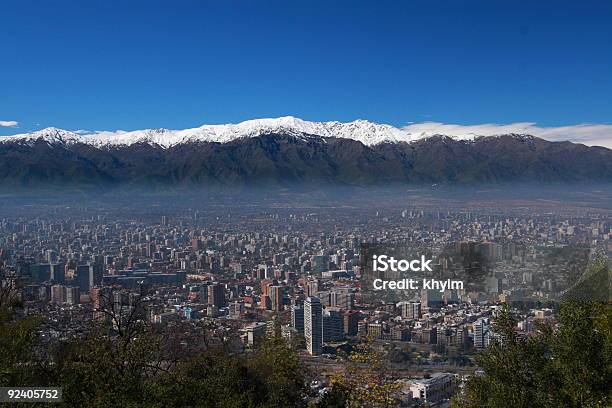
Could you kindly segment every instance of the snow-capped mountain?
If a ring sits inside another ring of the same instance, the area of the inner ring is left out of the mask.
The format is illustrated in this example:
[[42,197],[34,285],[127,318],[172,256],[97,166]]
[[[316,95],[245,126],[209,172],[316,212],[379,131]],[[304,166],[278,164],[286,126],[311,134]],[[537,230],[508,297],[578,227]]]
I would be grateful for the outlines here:
[[440,135],[439,129],[413,131],[414,127],[397,128],[361,120],[348,123],[334,122],[310,122],[291,117],[247,121],[233,125],[209,125],[183,130],[152,129],[127,132],[73,132],[52,128],[26,134],[0,138],[0,187],[69,186],[110,186],[127,185],[150,186],[226,186],[269,185],[290,187],[298,185],[342,185],[524,183],[612,182],[612,150],[602,147],[591,147],[570,142],[554,143],[538,137],[514,134],[477,136],[477,133],[464,133],[459,136]]
[[[97,146],[112,145],[131,145],[137,143],[145,143],[156,144],[163,147],[168,147],[187,142],[215,142],[224,143],[243,138],[256,137],[265,134],[280,134],[306,138],[310,135],[322,137],[330,137],[352,139],[360,142],[367,146],[373,146],[383,143],[412,142],[435,135],[435,132],[426,132],[414,133],[385,124],[379,124],[364,120],[358,120],[346,123],[336,121],[322,122],[307,121],[294,117],[288,116],[278,118],[249,120],[237,124],[205,125],[195,128],[181,130],[159,129],[151,129],[131,131],[119,131],[75,132],[54,128],[48,128],[33,132],[0,138],[1,142],[14,141],[23,141],[43,139],[51,143],[84,143]],[[456,140],[468,140],[478,136],[474,134],[457,136],[447,135]]]

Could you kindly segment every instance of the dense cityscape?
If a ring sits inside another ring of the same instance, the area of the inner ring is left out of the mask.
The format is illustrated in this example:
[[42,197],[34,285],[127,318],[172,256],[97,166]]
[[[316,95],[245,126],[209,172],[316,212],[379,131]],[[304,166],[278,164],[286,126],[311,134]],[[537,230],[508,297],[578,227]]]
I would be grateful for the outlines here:
[[612,1],[527,2],[509,1],[133,1],[5,0],[0,9],[0,241],[0,407],[149,408],[612,408]]
[[[162,331],[180,328],[176,347],[187,353],[223,344],[235,353],[252,353],[270,336],[279,336],[296,351],[310,374],[309,401],[316,401],[329,392],[331,378],[344,369],[351,351],[365,342],[388,358],[386,376],[396,384],[396,396],[403,406],[448,406],[452,397],[461,393],[466,380],[482,372],[473,357],[493,343],[505,341],[494,329],[495,316],[508,305],[518,318],[515,330],[519,336],[529,337],[541,323],[556,324],[555,304],[570,285],[578,282],[587,263],[599,254],[608,257],[612,249],[612,221],[608,210],[568,205],[553,212],[547,207],[492,207],[462,208],[440,202],[433,206],[404,205],[372,206],[259,206],[240,204],[194,207],[185,206],[180,212],[159,206],[119,210],[84,204],[5,209],[0,216],[0,268],[4,283],[18,287],[25,315],[43,315],[42,337],[50,344],[81,336],[85,322],[107,320],[118,330],[131,319],[141,320]],[[394,300],[368,295],[360,250],[363,244],[398,243],[426,246],[436,253],[437,268],[452,269],[440,254],[446,247],[460,255],[475,254],[482,265],[486,261],[487,275],[480,290],[419,290]],[[568,256],[563,255],[563,248],[574,248]],[[554,260],[548,253],[557,250]]]

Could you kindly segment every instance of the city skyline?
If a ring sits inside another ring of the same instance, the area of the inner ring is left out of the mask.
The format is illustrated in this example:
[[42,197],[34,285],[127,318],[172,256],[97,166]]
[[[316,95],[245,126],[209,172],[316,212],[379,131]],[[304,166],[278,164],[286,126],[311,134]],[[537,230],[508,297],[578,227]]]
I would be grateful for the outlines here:
[[[272,204],[237,198],[204,202],[199,195],[182,194],[179,200],[169,197],[107,196],[103,201],[90,197],[67,206],[65,199],[36,201],[24,206],[19,200],[7,201],[0,212],[0,278],[5,288],[16,288],[26,315],[41,316],[43,339],[53,346],[78,339],[94,325],[108,325],[110,342],[136,338],[134,331],[153,339],[157,332],[167,351],[149,356],[149,367],[161,367],[152,378],[173,375],[163,365],[175,360],[180,368],[190,357],[221,349],[245,362],[262,352],[269,356],[270,341],[285,345],[306,374],[297,381],[311,385],[299,396],[302,402],[316,403],[332,392],[338,379],[355,380],[350,370],[356,360],[363,371],[382,366],[386,374],[378,381],[398,387],[391,406],[419,407],[437,403],[445,406],[487,368],[479,357],[503,348],[510,332],[522,339],[536,339],[543,324],[555,331],[567,314],[559,310],[570,295],[594,302],[609,302],[606,283],[612,234],[611,208],[600,192],[591,204],[562,191],[563,200],[541,190],[538,198],[523,198],[519,206],[512,197],[468,201],[419,196],[418,201],[399,194],[396,200],[352,194],[352,200],[319,199],[315,207],[296,196],[282,202],[269,194]],[[467,286],[459,288],[378,291],[368,282],[380,270],[368,270],[368,247],[380,251],[417,251],[433,255],[428,276],[464,277]],[[505,310],[512,316],[508,333],[497,324]],[[363,349],[375,358],[366,364],[358,357]],[[63,384],[66,395],[71,401],[79,396]],[[148,351],[137,342],[130,345],[131,350]],[[254,377],[244,370],[239,377],[242,382]],[[581,338],[597,338],[594,332],[583,331]],[[589,353],[600,353],[603,348],[590,346]],[[295,402],[272,406],[302,406]],[[210,362],[221,361],[218,353]]]

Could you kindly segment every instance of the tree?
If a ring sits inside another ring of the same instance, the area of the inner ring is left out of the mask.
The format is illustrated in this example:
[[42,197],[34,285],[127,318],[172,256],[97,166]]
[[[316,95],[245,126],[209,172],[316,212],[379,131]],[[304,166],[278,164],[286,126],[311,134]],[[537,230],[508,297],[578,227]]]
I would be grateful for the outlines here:
[[114,298],[110,293],[103,299],[101,309],[95,312],[102,319],[95,319],[87,323],[83,336],[58,345],[53,354],[55,375],[64,390],[64,400],[69,404],[75,406],[103,406],[136,404],[146,399],[147,383],[157,376],[168,373],[174,361],[164,352],[164,339],[162,334],[153,331],[146,318],[146,298],[141,294],[131,294]]
[[467,384],[465,399],[457,406],[470,407],[501,407],[505,406],[520,407],[535,407],[546,406],[547,395],[544,390],[549,386],[549,351],[544,341],[546,336],[539,336],[528,338],[520,338],[514,330],[515,322],[507,309],[497,316],[494,326],[496,332],[504,340],[501,342],[495,341],[483,352],[477,358],[477,363],[485,371],[486,375],[473,377]]
[[502,342],[495,342],[476,358],[478,363],[485,375],[473,377],[467,384],[464,395],[453,402],[458,407],[498,407],[502,406],[523,407],[609,407],[612,403],[612,305],[608,303],[567,300],[560,307],[558,329],[541,325],[537,334],[526,338],[519,337],[514,330],[515,323],[507,309],[495,320],[495,331],[501,335]]
[[[338,406],[344,399],[345,407],[389,407],[398,405],[396,394],[398,390],[398,385],[390,380],[386,369],[387,361],[383,353],[374,349],[373,339],[369,338],[366,342],[359,344],[349,356],[344,372],[333,376],[331,381],[332,387],[329,396],[323,398],[319,406]],[[332,405],[322,405],[328,403]]]
[[250,361],[249,367],[253,370],[255,374],[264,380],[264,385],[267,397],[267,406],[274,407],[296,407],[303,406],[307,388],[307,376],[304,368],[296,352],[290,348],[280,336],[275,336],[266,340]]
[[16,310],[21,307],[16,281],[9,276],[2,275],[0,281],[0,386],[27,386],[37,379],[41,380],[41,386],[46,384],[48,366],[36,352],[35,347],[38,341],[38,331],[40,324],[40,319],[34,315],[24,318],[18,318]]
[[162,376],[150,386],[149,400],[153,402],[162,402],[162,407],[182,407],[186,406],[205,407],[225,407],[229,408],[248,407],[299,407],[304,405],[307,387],[304,370],[298,357],[280,338],[275,337],[267,340],[255,354],[250,356],[243,356],[232,355],[219,348],[213,348],[202,354],[197,358],[181,364],[169,375]]
[[612,305],[595,302],[590,303],[571,301],[565,304],[560,313],[560,328],[552,337],[550,343],[551,354],[553,359],[552,364],[559,380],[559,388],[556,400],[566,406],[580,407],[589,406],[596,407],[610,406],[612,399]]

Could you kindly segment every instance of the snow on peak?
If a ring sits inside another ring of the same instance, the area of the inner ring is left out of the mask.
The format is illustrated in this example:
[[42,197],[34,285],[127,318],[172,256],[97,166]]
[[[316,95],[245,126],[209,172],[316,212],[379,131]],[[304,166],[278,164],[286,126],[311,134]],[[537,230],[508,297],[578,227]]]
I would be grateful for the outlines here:
[[[414,132],[408,127],[400,129],[390,125],[374,123],[366,120],[356,120],[352,122],[340,122],[336,121],[320,122],[307,121],[291,116],[248,120],[237,124],[205,125],[195,128],[179,130],[161,129],[150,129],[131,131],[105,131],[87,132],[81,131],[73,132],[55,128],[47,128],[30,133],[4,137],[0,137],[0,141],[21,141],[30,142],[41,139],[50,143],[84,143],[99,146],[129,145],[137,143],[155,144],[164,147],[169,147],[177,144],[189,142],[214,142],[225,143],[241,138],[254,137],[265,134],[284,134],[302,138],[310,136],[345,138],[359,141],[366,145],[373,145],[384,143],[412,142],[424,138],[440,134],[431,129],[426,131]],[[454,139],[468,140],[473,139],[476,135],[464,135]]]
[[0,138],[0,141],[17,140],[31,141],[42,140],[52,143],[65,143],[78,142],[81,136],[77,133],[53,127],[48,127],[31,133]]

